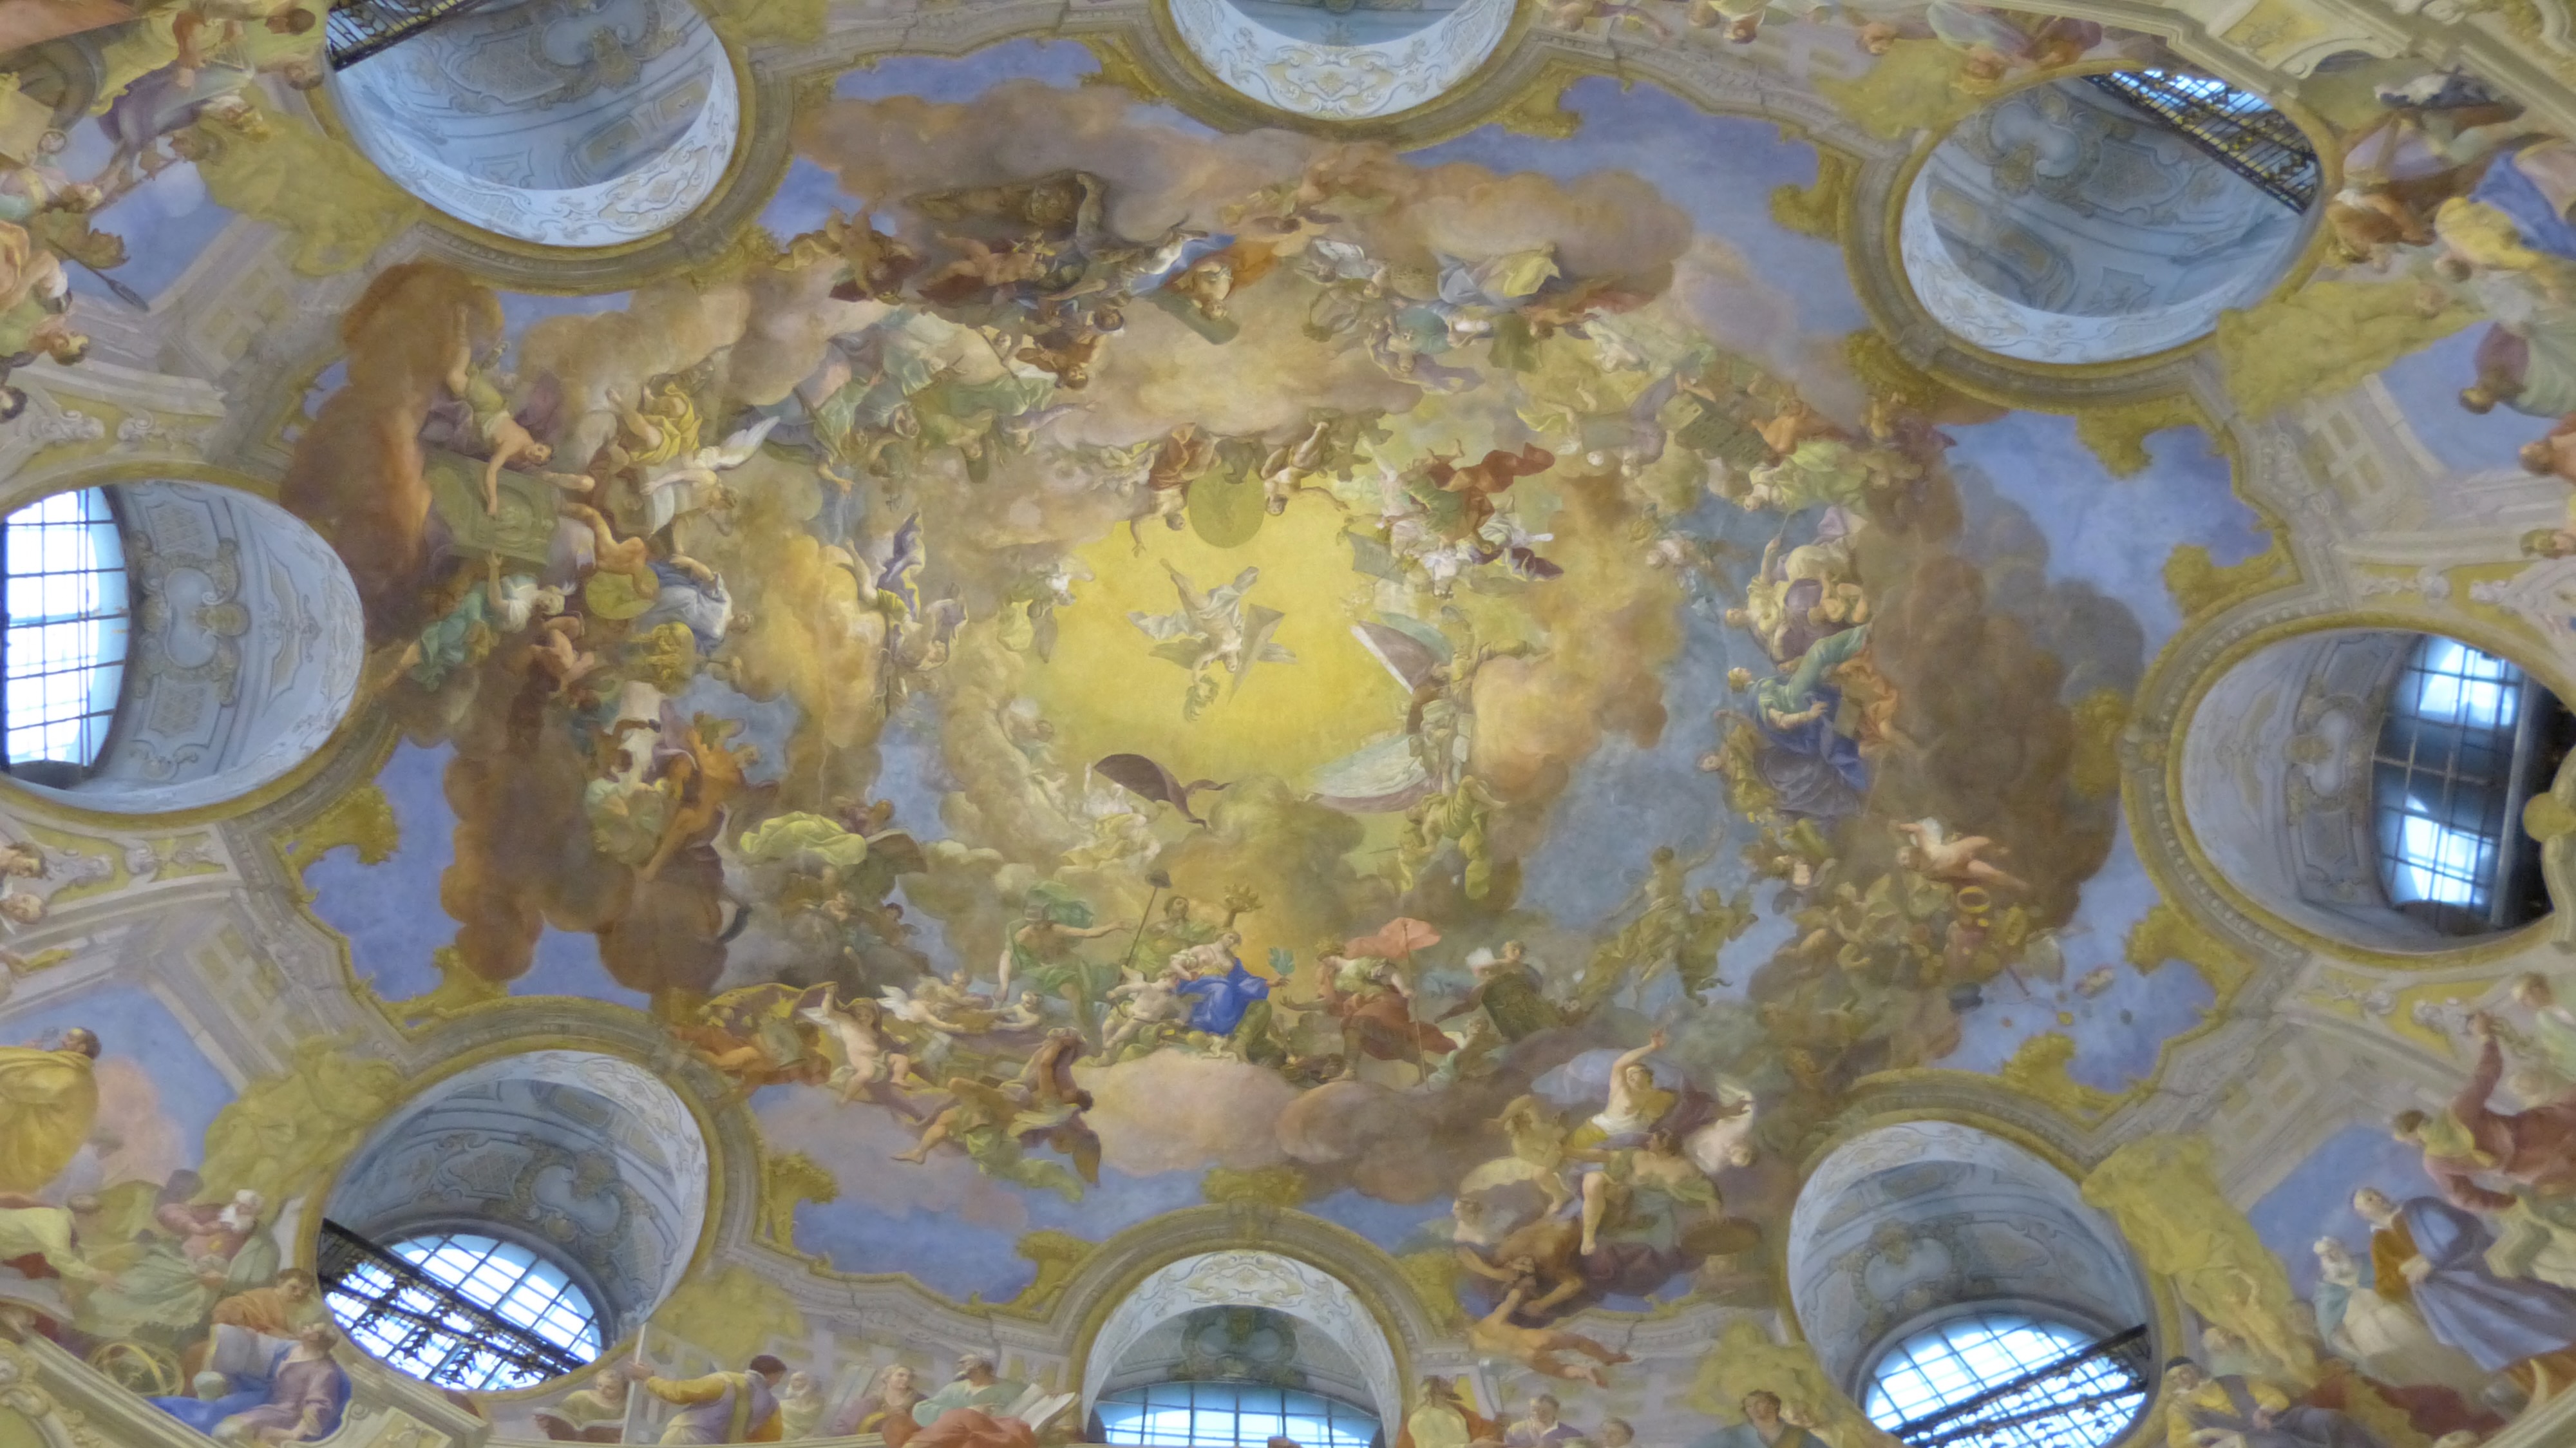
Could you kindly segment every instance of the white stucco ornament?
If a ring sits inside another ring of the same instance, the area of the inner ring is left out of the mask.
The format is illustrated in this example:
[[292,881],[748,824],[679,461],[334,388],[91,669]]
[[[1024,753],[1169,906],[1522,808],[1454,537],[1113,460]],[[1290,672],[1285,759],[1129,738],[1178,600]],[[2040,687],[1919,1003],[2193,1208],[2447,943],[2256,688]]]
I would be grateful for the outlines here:
[[1410,14],[1438,13],[1434,22],[1404,34],[1380,35],[1378,30],[1309,19],[1331,14],[1323,8],[1276,4],[1259,6],[1260,18],[1232,0],[1171,0],[1170,15],[1185,45],[1220,81],[1257,102],[1296,114],[1325,120],[1360,121],[1390,116],[1434,100],[1473,73],[1493,52],[1510,26],[1514,0],[1468,0],[1444,11],[1434,5]]

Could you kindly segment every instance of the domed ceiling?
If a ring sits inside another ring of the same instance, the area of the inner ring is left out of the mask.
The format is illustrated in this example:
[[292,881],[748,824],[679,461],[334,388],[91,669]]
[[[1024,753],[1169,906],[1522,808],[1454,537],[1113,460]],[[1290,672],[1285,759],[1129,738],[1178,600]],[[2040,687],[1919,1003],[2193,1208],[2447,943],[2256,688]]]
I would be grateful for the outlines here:
[[[1802,1340],[1786,1237],[1809,1167],[1871,1127],[1929,1117],[1996,1136],[2062,1218],[2129,1243],[2160,1357],[2233,1335],[2236,1371],[2410,1448],[2455,1430],[2563,1442],[2568,1403],[2492,1364],[2464,1383],[2341,1344],[2316,1309],[2322,1237],[2371,1257],[2355,1187],[2428,1200],[2441,1188],[2386,1117],[2448,1104],[2504,1038],[2502,1108],[2558,1099],[2567,1025],[2508,983],[2561,965],[2556,919],[2449,949],[2364,950],[2265,902],[2262,827],[2298,818],[2315,710],[2280,641],[2331,628],[2442,633],[2511,659],[2564,697],[2576,675],[2567,439],[2574,45],[2526,7],[2440,25],[2391,5],[2256,4],[2227,25],[2129,6],[2141,29],[1961,4],[1336,5],[528,1],[432,28],[322,82],[329,27],[209,8],[10,17],[0,124],[8,501],[143,476],[249,490],[310,524],[356,580],[369,655],[349,720],[315,758],[230,801],[138,822],[0,783],[15,895],[0,1016],[14,1042],[93,1030],[102,1052],[0,1052],[0,1185],[53,1212],[136,1211],[99,1267],[0,1274],[20,1357],[61,1405],[190,1442],[132,1395],[177,1395],[220,1291],[181,1283],[145,1323],[103,1273],[192,1241],[170,1212],[255,1190],[276,1263],[308,1261],[335,1172],[425,1085],[520,1050],[590,1051],[646,1064],[688,1103],[716,1160],[706,1231],[641,1350],[701,1370],[772,1352],[812,1379],[815,1437],[880,1369],[979,1351],[1066,1393],[1116,1293],[1181,1259],[1267,1244],[1350,1283],[1407,1376],[1457,1375],[1485,1414],[1552,1386],[1570,1421],[1695,1442],[1765,1388],[1836,1448],[1874,1443],[1847,1370],[1883,1344]],[[2211,74],[2269,98],[2322,156],[2322,184],[2282,201],[2088,84],[2109,73]],[[1965,287],[2154,343],[2081,357],[1980,339],[1908,278],[1916,210]],[[532,1440],[551,1393],[446,1399],[346,1354],[360,1407],[430,1443]],[[1911,1324],[1906,1274],[1858,1259],[1810,1264],[1846,1323]],[[2545,1244],[2512,1278],[2576,1321],[2542,1208],[2480,1227]],[[1942,1239],[1979,1282],[2045,1281],[2003,1231]],[[2562,889],[2576,797],[2544,780],[2527,815]],[[10,1096],[21,1063],[94,1082],[94,1112]],[[2229,738],[2181,779],[2193,710],[2229,674]],[[1873,1213],[1908,1221],[1910,1182],[2002,1178],[1886,1164]],[[541,223],[476,209],[506,191],[541,197]]]

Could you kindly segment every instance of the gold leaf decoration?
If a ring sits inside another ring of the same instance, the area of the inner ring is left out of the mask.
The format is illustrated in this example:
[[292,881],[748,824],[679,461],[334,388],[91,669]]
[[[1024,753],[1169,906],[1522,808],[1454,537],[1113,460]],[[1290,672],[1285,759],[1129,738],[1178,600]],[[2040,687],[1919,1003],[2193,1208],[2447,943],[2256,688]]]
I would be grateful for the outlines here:
[[2174,393],[2119,405],[2086,409],[2078,417],[2078,436],[2114,477],[2128,477],[2144,470],[2152,460],[2144,444],[2149,435],[2172,428],[2205,425],[2207,419],[2198,405],[2187,393]]
[[2003,1065],[1998,1074],[2007,1085],[2086,1121],[2100,1120],[2127,1098],[2075,1081],[2066,1071],[2074,1055],[2075,1043],[2069,1036],[2052,1032],[2029,1037]]
[[469,967],[460,948],[448,944],[433,951],[433,963],[440,976],[439,984],[423,994],[386,1003],[386,1013],[400,1025],[417,1026],[452,1017],[481,1005],[508,999],[507,985],[486,979]]
[[1443,1331],[1461,1331],[1467,1324],[1467,1316],[1458,1299],[1460,1269],[1453,1254],[1447,1251],[1427,1251],[1407,1254],[1397,1258],[1406,1286]]
[[2241,414],[2257,421],[2297,402],[2344,393],[2398,360],[2478,320],[2482,313],[2470,303],[2410,282],[2328,280],[2311,283],[2290,295],[2270,299],[2251,309],[2223,313],[2217,324],[2215,346],[2227,390]]
[[311,865],[338,848],[355,847],[360,864],[376,865],[390,858],[399,846],[399,829],[387,797],[378,785],[370,781],[352,788],[317,815],[279,841],[280,859],[298,879]]
[[711,0],[702,6],[712,27],[726,40],[740,46],[755,47],[772,44],[810,46],[822,41],[825,30],[829,0]]
[[1515,98],[1490,116],[1508,132],[1559,141],[1577,135],[1583,121],[1580,114],[1563,106],[1563,94],[1577,77],[1560,65],[1551,65]]
[[796,1206],[804,1200],[827,1204],[839,1198],[838,1180],[826,1167],[801,1151],[764,1154],[759,1234],[777,1245],[792,1246],[794,1235]]
[[298,1043],[289,1070],[251,1083],[217,1113],[206,1134],[202,1176],[211,1189],[226,1192],[253,1190],[274,1203],[314,1188],[321,1176],[346,1160],[360,1145],[369,1129],[401,1100],[406,1090],[402,1072],[389,1062],[355,1054],[342,1038],[312,1037]]
[[1836,152],[1818,148],[1818,179],[1808,187],[1785,184],[1774,188],[1769,197],[1770,214],[1775,222],[1791,231],[1831,241],[1840,241],[1843,216],[1860,170],[1859,163]]
[[1965,54],[1936,39],[1899,38],[1866,73],[1849,80],[1822,78],[1816,82],[1816,91],[1865,131],[1884,139],[1895,139],[1917,130],[1939,130],[1975,111],[1986,99],[1973,85],[1963,84]]
[[1216,1205],[1239,1204],[1283,1208],[1295,1207],[1306,1199],[1307,1183],[1304,1174],[1294,1166],[1282,1163],[1253,1169],[1215,1168],[1207,1172],[1202,1182],[1203,1200]]
[[656,1339],[666,1335],[680,1339],[725,1364],[740,1364],[776,1340],[801,1340],[807,1332],[805,1321],[793,1297],[770,1279],[736,1264],[726,1264],[690,1275],[666,1299],[650,1320]]
[[1036,1315],[1051,1309],[1082,1264],[1096,1248],[1096,1243],[1060,1231],[1044,1230],[1023,1234],[1014,1246],[1018,1255],[1037,1264],[1038,1272],[1034,1280],[1008,1303],[1009,1307]]
[[1783,1418],[1806,1428],[1832,1448],[1891,1448],[1897,1441],[1867,1421],[1827,1376],[1809,1346],[1776,1342],[1754,1322],[1740,1319],[1730,1322],[1702,1360],[1687,1396],[1688,1406],[1729,1426],[1744,1421],[1741,1402],[1751,1392],[1766,1391],[1781,1399]]
[[2215,1174],[2211,1146],[2204,1138],[2160,1133],[2123,1145],[2086,1176],[2081,1191],[2086,1202],[2111,1214],[2147,1270],[2170,1278],[2186,1303],[2209,1322],[2224,1327],[2276,1362],[2282,1375],[2301,1386],[2317,1381],[2318,1365],[2313,1342],[2302,1322],[2312,1320],[2305,1303],[2294,1292],[2284,1267],[2266,1248],[2245,1215],[2226,1199]]
[[1081,78],[1084,85],[1112,86],[1126,91],[1142,102],[1169,99],[1162,87],[1157,84],[1124,41],[1112,36],[1083,36],[1079,42],[1093,54],[1100,69]]
[[2120,777],[2119,739],[2128,719],[2129,701],[2119,689],[2105,686],[2080,697],[2071,710],[2075,730],[2068,782],[2081,798],[2104,799],[2118,792]]
[[187,132],[199,172],[213,201],[235,212],[272,225],[294,238],[293,270],[310,277],[343,272],[362,266],[381,246],[428,214],[425,205],[398,188],[354,149],[327,136],[309,124],[259,111],[255,123],[201,122]]
[[2166,588],[2187,620],[2234,603],[2268,587],[2288,569],[2289,560],[2276,531],[2265,550],[2234,565],[2218,566],[2205,546],[2194,544],[2177,545],[2162,569]]
[[2151,973],[2168,960],[2179,960],[2192,966],[2211,986],[2223,1003],[2252,973],[2251,966],[2236,952],[2174,905],[2160,900],[2132,927],[2125,944],[2125,958],[2142,973]]

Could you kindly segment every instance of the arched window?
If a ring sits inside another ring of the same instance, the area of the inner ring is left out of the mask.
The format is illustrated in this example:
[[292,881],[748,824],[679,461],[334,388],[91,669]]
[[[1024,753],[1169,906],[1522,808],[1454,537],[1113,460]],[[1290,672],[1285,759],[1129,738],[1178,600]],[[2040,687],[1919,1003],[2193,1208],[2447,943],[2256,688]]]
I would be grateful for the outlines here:
[[561,1266],[527,1247],[487,1235],[457,1232],[418,1235],[381,1247],[326,1221],[319,1274],[327,1304],[350,1338],[389,1366],[432,1383],[468,1390],[506,1390],[528,1386],[568,1373],[596,1359],[602,1347],[601,1324],[589,1298]]
[[2418,643],[2391,688],[2374,755],[2374,790],[2382,883],[2391,905],[2449,935],[2472,935],[2518,925],[2548,911],[2548,901],[2538,868],[2538,846],[2518,826],[2519,809],[2532,793],[2547,786],[2557,758],[2564,756],[2570,720],[2562,706],[2514,665],[2451,639],[2428,635]]
[[98,759],[114,718],[124,674],[129,604],[124,549],[115,513],[105,489],[95,488],[50,496],[0,518],[0,565],[7,572],[5,644],[0,644],[0,674],[5,674],[5,735],[8,772],[56,787],[78,783]]
[[1982,1311],[1952,1318],[1909,1336],[1884,1355],[1871,1373],[1865,1412],[1874,1423],[1911,1445],[1970,1439],[1986,1448],[2098,1448],[2115,1440],[2129,1428],[2148,1399],[2142,1328],[2102,1342],[2068,1324],[2020,1311]]
[[1271,1438],[1286,1437],[1304,1448],[1367,1448],[1380,1434],[1379,1418],[1361,1407],[1317,1394],[1255,1383],[1211,1381],[1177,1381],[1127,1389],[1103,1397],[1096,1407],[1106,1442],[1118,1445],[1149,1445],[1153,1448],[1262,1448]]

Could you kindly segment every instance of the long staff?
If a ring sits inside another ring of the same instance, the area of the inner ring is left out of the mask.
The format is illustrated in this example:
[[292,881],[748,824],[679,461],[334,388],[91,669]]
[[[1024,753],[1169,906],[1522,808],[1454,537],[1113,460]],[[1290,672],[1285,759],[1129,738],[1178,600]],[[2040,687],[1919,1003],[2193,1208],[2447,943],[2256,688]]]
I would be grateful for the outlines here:
[[[642,1423],[643,1405],[649,1397],[641,1381],[629,1379],[624,1416],[619,1439],[620,1443],[635,1444],[645,1441],[640,1432],[647,1426]],[[645,1344],[650,1328],[650,1318],[638,1329],[632,1364],[642,1364],[645,1360]]]

